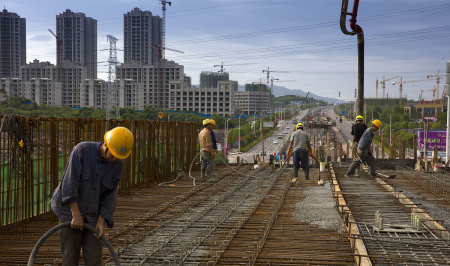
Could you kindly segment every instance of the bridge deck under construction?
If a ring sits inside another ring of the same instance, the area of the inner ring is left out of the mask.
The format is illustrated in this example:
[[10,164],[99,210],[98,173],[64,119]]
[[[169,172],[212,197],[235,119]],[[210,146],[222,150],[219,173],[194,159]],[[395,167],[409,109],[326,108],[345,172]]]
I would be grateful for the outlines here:
[[[413,226],[411,222],[412,212],[421,215],[426,214],[418,205],[400,200],[400,191],[390,191],[379,181],[364,177],[344,178],[345,168],[331,168],[332,172],[322,172],[320,176],[325,177],[325,186],[317,186],[317,170],[311,170],[311,181],[306,181],[300,176],[300,186],[291,186],[291,170],[266,169],[250,170],[250,166],[234,166],[234,170],[250,176],[244,176],[224,167],[218,167],[219,183],[199,183],[197,187],[153,187],[132,190],[130,195],[119,198],[114,218],[116,223],[115,230],[107,230],[107,237],[116,251],[123,265],[372,265],[444,265],[450,263],[449,233],[443,226],[447,224],[450,203],[411,181],[401,174],[395,179],[387,181],[404,190],[409,188],[442,209],[440,213],[445,219],[430,218],[437,213],[431,211],[429,221],[422,218],[422,226]],[[26,233],[8,232],[1,235],[0,265],[25,265],[32,248],[41,235],[56,223],[43,219],[28,225]],[[55,234],[41,248],[35,261],[37,265],[60,265],[59,238]],[[179,186],[193,185],[191,179],[185,178],[172,185]],[[105,247],[104,252],[105,265],[111,263],[109,253]],[[380,228],[376,214],[378,210],[384,227]],[[194,172],[193,176],[199,176],[199,172]],[[366,253],[361,253],[362,246]]]

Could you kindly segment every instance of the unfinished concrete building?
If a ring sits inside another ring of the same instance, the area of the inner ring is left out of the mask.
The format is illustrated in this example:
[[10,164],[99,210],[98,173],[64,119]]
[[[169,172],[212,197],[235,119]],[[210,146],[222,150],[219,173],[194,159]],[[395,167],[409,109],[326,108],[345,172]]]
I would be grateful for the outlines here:
[[187,83],[180,81],[170,81],[170,87],[169,108],[174,110],[192,111],[205,114],[233,115],[234,111],[234,107],[235,103],[234,98],[235,93],[234,89],[235,83],[232,81],[217,81],[217,87],[213,88],[187,87]]
[[26,64],[26,19],[21,17],[15,13],[9,12],[5,9],[0,14],[0,78],[10,77],[17,78],[19,77],[19,66]]
[[200,75],[200,87],[203,88],[216,88],[217,86],[217,82],[220,81],[229,81],[229,73],[224,72],[220,73],[208,71],[202,71]]

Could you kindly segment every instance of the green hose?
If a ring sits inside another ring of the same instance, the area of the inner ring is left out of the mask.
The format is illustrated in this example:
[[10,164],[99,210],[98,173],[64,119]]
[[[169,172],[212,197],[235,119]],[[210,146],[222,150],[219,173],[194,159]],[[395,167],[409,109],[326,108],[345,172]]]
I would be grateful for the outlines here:
[[[58,225],[54,227],[45,233],[36,244],[32,251],[27,265],[29,266],[33,266],[35,257],[38,251],[41,246],[47,239],[47,238],[55,232],[62,228],[67,227],[71,227],[71,222],[66,222]],[[107,247],[110,252],[116,266],[120,264],[119,260],[112,246],[108,240],[102,234],[101,239],[103,242]],[[92,232],[99,235],[99,231],[91,225],[84,223],[83,225],[83,229],[85,228]]]

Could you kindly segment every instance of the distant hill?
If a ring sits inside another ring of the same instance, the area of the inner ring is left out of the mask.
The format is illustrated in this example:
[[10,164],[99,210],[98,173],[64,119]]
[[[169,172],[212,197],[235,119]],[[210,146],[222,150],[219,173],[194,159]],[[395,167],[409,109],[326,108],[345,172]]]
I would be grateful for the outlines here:
[[[278,86],[274,85],[273,88],[273,92],[276,98],[277,97],[287,95],[306,96],[307,92],[305,92],[299,89],[295,90],[291,90],[283,86]],[[321,100],[330,103],[334,103],[338,104],[339,103],[339,99],[332,98],[319,96],[315,94],[311,93],[308,96],[308,98],[311,97],[317,100]],[[244,91],[245,89],[245,85],[239,85],[239,91]],[[341,103],[345,103],[346,101],[341,100]]]
[[[295,90],[291,90],[283,86],[278,86],[274,85],[273,88],[274,93],[275,97],[278,97],[287,95],[306,96],[307,92],[303,92],[305,91],[299,89]],[[313,93],[310,93],[308,97],[308,98],[311,97],[317,100],[321,100],[329,103],[329,104],[333,103],[337,104],[339,103],[339,99],[326,97],[319,96]],[[245,85],[239,85],[238,91],[245,91]],[[341,100],[341,103],[345,103],[348,101],[345,101]],[[193,85],[191,86],[199,86],[197,85],[191,84]]]

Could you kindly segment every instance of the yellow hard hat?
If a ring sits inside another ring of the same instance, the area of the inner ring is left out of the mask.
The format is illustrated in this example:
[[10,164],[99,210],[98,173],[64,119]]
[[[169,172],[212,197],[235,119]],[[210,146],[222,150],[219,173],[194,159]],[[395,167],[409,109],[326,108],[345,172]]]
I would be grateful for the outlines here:
[[372,123],[372,125],[374,125],[378,127],[379,128],[381,128],[381,123],[382,125],[381,121],[377,120],[374,120]]
[[298,123],[296,126],[296,130],[300,129],[299,128],[303,130],[303,128],[304,128],[302,123]]
[[206,125],[211,123],[210,119],[207,119],[203,120],[203,125]]
[[134,140],[132,132],[128,129],[124,127],[116,127],[109,131],[104,134],[104,139],[106,146],[107,144],[108,149],[116,158],[121,159],[126,159],[130,155]]
[[360,121],[364,122],[364,120],[363,116],[359,115],[358,115],[355,120],[356,123],[356,121]]
[[216,123],[215,120],[211,119],[210,118],[210,123],[214,125],[215,127]]

